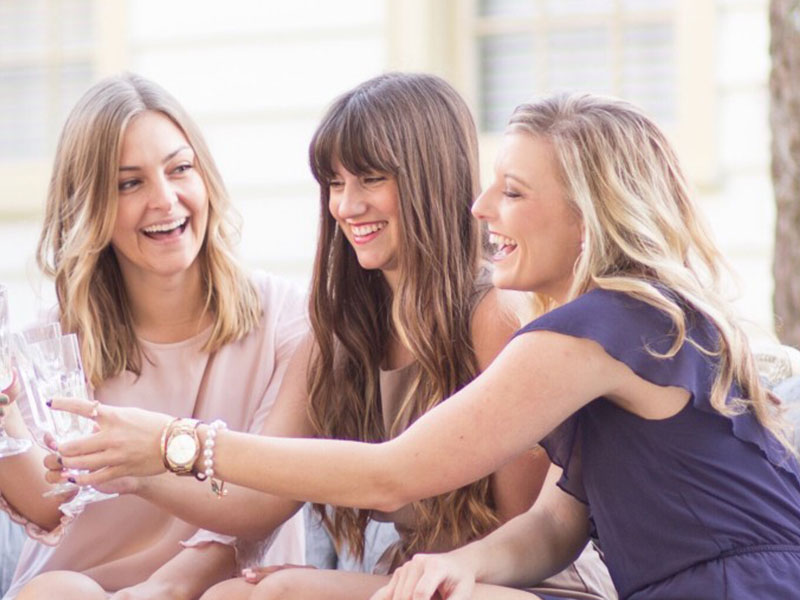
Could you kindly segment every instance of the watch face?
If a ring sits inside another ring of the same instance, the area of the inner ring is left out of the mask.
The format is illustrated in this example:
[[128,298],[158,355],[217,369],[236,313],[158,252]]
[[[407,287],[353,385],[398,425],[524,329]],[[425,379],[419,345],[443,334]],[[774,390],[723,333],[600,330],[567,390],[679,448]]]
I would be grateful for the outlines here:
[[187,466],[193,459],[197,450],[197,445],[193,436],[185,433],[180,433],[170,439],[167,450],[167,457],[174,465]]

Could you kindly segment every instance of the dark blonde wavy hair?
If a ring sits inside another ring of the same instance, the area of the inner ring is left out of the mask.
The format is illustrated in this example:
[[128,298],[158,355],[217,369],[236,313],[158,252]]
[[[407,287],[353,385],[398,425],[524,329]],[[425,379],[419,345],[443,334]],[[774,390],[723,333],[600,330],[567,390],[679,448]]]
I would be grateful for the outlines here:
[[[572,206],[581,217],[584,228],[584,248],[575,265],[575,275],[567,301],[594,287],[628,293],[665,312],[674,324],[676,338],[664,358],[674,356],[686,341],[719,359],[718,372],[711,391],[711,404],[719,413],[730,416],[751,409],[761,424],[773,433],[789,452],[794,453],[783,422],[759,377],[746,336],[723,293],[723,275],[727,266],[691,195],[676,154],[658,126],[633,105],[617,99],[579,93],[559,95],[517,107],[510,120],[507,133],[522,132],[550,141]],[[703,313],[719,332],[717,348],[703,348],[687,337],[686,304]],[[726,401],[732,382],[739,383],[743,398]],[[548,299],[538,298],[538,313],[550,308]],[[664,287],[677,296],[662,294]]]
[[208,223],[199,258],[205,290],[205,310],[214,315],[213,330],[203,349],[210,352],[247,334],[259,322],[261,310],[258,294],[234,256],[233,247],[238,239],[239,227],[220,175],[199,129],[177,101],[158,85],[138,75],[124,74],[101,80],[85,93],[68,116],[59,141],[49,188],[44,222],[37,249],[37,261],[44,273],[54,278],[63,331],[78,333],[87,378],[94,387],[126,370],[140,374],[143,356],[134,331],[130,306],[116,256],[110,244],[116,218],[118,198],[118,172],[122,140],[131,121],[146,111],[159,112],[171,120],[185,135],[195,154],[195,164],[205,183],[209,201]]
[[[469,210],[479,191],[476,131],[470,112],[458,93],[442,79],[428,74],[386,74],[370,80],[337,98],[324,117],[310,143],[310,166],[320,186],[320,224],[310,303],[310,318],[317,346],[309,368],[309,414],[318,434],[330,438],[375,442],[396,436],[410,423],[473,379],[478,370],[471,334],[471,317],[479,296],[478,273],[482,255],[481,230]],[[380,272],[362,269],[350,244],[327,208],[335,159],[352,174],[384,173],[396,178],[399,195],[400,247],[398,259],[401,278],[394,296]],[[483,535],[498,524],[487,478],[453,492],[414,504],[416,525],[405,549],[409,554],[429,549],[436,539],[450,539],[454,546]],[[418,367],[418,375],[388,432],[383,425],[378,372],[393,334],[409,349]],[[362,556],[369,511],[335,507],[330,515],[317,506],[337,542],[346,541],[357,556]]]

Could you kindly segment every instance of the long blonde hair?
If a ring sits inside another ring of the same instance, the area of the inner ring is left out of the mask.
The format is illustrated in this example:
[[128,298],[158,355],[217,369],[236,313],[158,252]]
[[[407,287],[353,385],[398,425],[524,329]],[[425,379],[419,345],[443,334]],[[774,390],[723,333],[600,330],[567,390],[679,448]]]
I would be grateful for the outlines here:
[[116,218],[118,195],[117,181],[122,140],[129,122],[145,111],[156,111],[168,117],[185,135],[195,154],[196,165],[204,181],[209,199],[209,213],[207,229],[199,257],[205,291],[204,306],[214,317],[212,332],[203,349],[210,352],[245,335],[259,322],[261,310],[257,292],[236,260],[233,251],[239,232],[223,182],[199,129],[176,100],[158,85],[138,75],[125,74],[102,80],[87,91],[70,113],[60,137],[49,187],[44,223],[37,249],[37,262],[44,273],[54,278],[62,327],[66,331],[78,333],[87,377],[94,387],[128,369],[137,374],[141,372],[142,354],[134,330],[130,306],[117,260],[110,243]]
[[[310,303],[310,317],[317,345],[309,370],[309,414],[320,436],[376,442],[397,435],[403,428],[471,380],[479,371],[471,337],[471,316],[478,297],[478,272],[482,251],[480,231],[469,210],[479,190],[475,125],[466,106],[452,86],[431,75],[389,74],[367,81],[335,100],[320,124],[310,144],[311,169],[320,186],[320,224]],[[329,190],[335,159],[353,174],[386,173],[395,177],[399,191],[400,235],[398,259],[401,276],[398,288],[393,296],[380,272],[362,269],[351,246],[328,210]],[[449,536],[454,546],[484,534],[497,524],[487,478],[454,492],[414,504],[417,520],[406,550],[410,553],[431,548],[433,541]],[[417,376],[388,432],[383,425],[378,371],[393,334],[409,349],[418,367]],[[346,540],[357,555],[363,554],[363,535],[369,512],[336,507],[327,523],[338,541]]]
[[[568,301],[594,287],[628,293],[667,313],[674,325],[677,336],[665,357],[674,356],[685,341],[698,345],[687,337],[686,316],[681,301],[706,314],[719,333],[718,348],[699,348],[705,353],[719,357],[719,369],[711,391],[711,404],[719,413],[729,416],[751,409],[759,421],[777,437],[788,450],[792,450],[782,422],[758,376],[755,362],[745,335],[722,293],[722,269],[724,260],[690,194],[681,166],[668,140],[658,127],[635,107],[620,100],[584,94],[559,95],[517,107],[509,121],[508,132],[523,131],[550,141],[572,204],[583,220],[585,246],[577,261]],[[740,385],[743,398],[726,401],[733,381]],[[678,299],[663,295],[655,285],[663,286],[678,295]],[[549,308],[547,299],[538,298],[541,311]]]

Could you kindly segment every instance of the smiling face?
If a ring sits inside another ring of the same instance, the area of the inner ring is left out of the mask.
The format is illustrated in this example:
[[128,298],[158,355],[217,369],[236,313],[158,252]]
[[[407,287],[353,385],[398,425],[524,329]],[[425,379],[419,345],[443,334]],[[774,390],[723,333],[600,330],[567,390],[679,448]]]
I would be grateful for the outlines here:
[[496,250],[492,258],[494,263],[493,282],[495,287],[538,292],[563,303],[572,282],[574,265],[580,252],[581,240],[581,220],[567,200],[567,191],[562,181],[551,143],[524,132],[510,132],[504,136],[495,166],[494,181],[472,206],[475,217],[487,223],[491,242]]
[[196,266],[196,260],[203,243],[207,226],[209,201],[205,184],[195,164],[195,154],[181,129],[162,113],[148,111],[134,118],[129,124],[123,137],[118,174],[118,202],[117,215],[111,242],[125,279],[152,275],[169,277],[181,274]]
[[397,182],[393,176],[381,173],[374,173],[363,175],[356,175],[346,170],[337,159],[332,164],[334,174],[329,184],[329,211],[336,220],[350,243],[362,268],[370,270],[378,269],[382,271],[392,288],[397,281],[399,236],[399,196]]

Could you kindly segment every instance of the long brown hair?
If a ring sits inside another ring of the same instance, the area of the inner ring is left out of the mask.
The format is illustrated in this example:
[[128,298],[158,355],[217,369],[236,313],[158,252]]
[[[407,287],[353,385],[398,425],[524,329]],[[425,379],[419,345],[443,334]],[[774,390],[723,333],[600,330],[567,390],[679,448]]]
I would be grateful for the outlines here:
[[[310,167],[320,186],[320,224],[310,303],[310,318],[317,344],[309,370],[309,412],[319,436],[373,442],[397,435],[403,428],[474,378],[478,369],[471,334],[471,316],[477,300],[478,272],[482,251],[480,229],[469,210],[479,190],[476,130],[466,104],[449,84],[433,75],[389,74],[371,79],[335,100],[314,135],[310,147]],[[334,159],[353,174],[384,173],[395,177],[399,194],[400,231],[399,256],[400,283],[393,296],[380,272],[362,269],[353,250],[328,210],[329,190]],[[483,535],[497,524],[487,478],[437,498],[415,503],[416,524],[406,549],[409,553],[430,549],[434,541],[448,535],[454,546]],[[418,367],[417,376],[388,432],[383,425],[379,381],[379,368],[392,335],[409,349]],[[330,517],[318,507],[337,541],[346,540],[356,555],[363,556],[363,535],[370,512],[336,507]]]
[[208,225],[199,257],[205,290],[205,310],[214,315],[212,332],[203,350],[212,351],[247,334],[259,321],[261,310],[257,292],[234,257],[233,250],[239,231],[223,182],[199,129],[177,101],[157,84],[137,75],[126,74],[104,79],[88,90],[70,113],[60,137],[49,187],[44,223],[37,249],[37,260],[41,269],[55,280],[62,329],[79,333],[82,357],[88,379],[94,387],[126,370],[140,374],[142,355],[134,330],[130,307],[118,263],[110,243],[116,218],[118,195],[117,182],[122,139],[131,120],[146,111],[156,111],[168,117],[185,135],[195,154],[196,165],[204,181],[209,199]]
[[[697,347],[705,353],[719,357],[719,367],[711,392],[711,405],[724,416],[751,409],[759,421],[776,436],[788,451],[795,454],[784,425],[759,378],[756,365],[743,330],[724,297],[722,282],[726,264],[693,199],[675,152],[658,126],[635,107],[623,101],[586,94],[565,94],[518,106],[510,120],[508,132],[521,131],[551,141],[572,203],[584,223],[585,246],[575,266],[575,276],[568,300],[594,287],[626,292],[664,311],[672,319],[677,336],[666,357],[674,356],[685,341],[697,345],[687,334],[685,303],[706,315],[720,334],[717,348]],[[741,387],[744,397],[727,403],[728,391],[735,380]],[[673,291],[679,298],[667,297],[655,286],[659,285]],[[539,298],[542,311],[548,309],[547,302]]]

